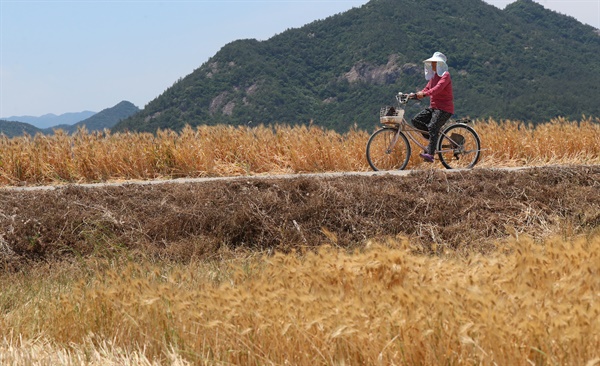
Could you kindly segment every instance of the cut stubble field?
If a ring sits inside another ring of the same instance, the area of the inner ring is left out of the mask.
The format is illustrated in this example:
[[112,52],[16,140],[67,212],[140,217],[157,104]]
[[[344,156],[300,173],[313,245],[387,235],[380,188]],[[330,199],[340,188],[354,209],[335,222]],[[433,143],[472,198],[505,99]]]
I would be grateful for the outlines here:
[[[364,140],[352,146],[350,137],[313,129],[233,129],[218,127],[202,135],[202,129],[155,137],[152,151],[172,158],[169,164],[194,158],[176,150],[194,141],[190,136],[227,136],[220,149],[213,147],[213,171],[193,174],[176,173],[137,167],[151,174],[125,174],[125,161],[114,165],[121,173],[108,173],[109,162],[101,160],[111,138],[83,134],[62,145],[70,153],[59,170],[57,162],[21,158],[22,175],[8,177],[9,158],[2,158],[5,185],[54,184],[53,190],[26,190],[0,189],[0,313],[0,364],[32,365],[75,364],[151,365],[170,364],[234,364],[495,365],[600,365],[600,170],[597,137],[597,120],[581,123],[586,140],[571,141],[578,131],[560,121],[529,131],[529,146],[508,143],[525,132],[507,123],[503,154],[513,154],[511,159],[501,158],[495,146],[477,169],[452,173],[414,163],[416,170],[406,176],[379,175],[279,178],[242,177],[208,182],[92,186],[62,185],[58,182],[87,182],[179,176],[219,176],[272,171],[278,173],[356,170],[351,156],[364,156]],[[291,150],[280,149],[278,154],[251,153],[264,140],[238,139],[250,133],[292,143],[291,135],[305,138],[296,142],[298,166],[293,167]],[[87,135],[98,154],[81,170],[82,138]],[[232,140],[241,147],[233,161],[215,158]],[[483,144],[502,139],[489,123],[483,130]],[[325,167],[312,158],[320,157],[351,165],[345,168]],[[498,166],[521,166],[535,163],[541,167],[512,171],[489,169]],[[562,141],[564,154],[546,152],[544,146]],[[42,151],[50,147],[34,139],[28,141]],[[537,150],[539,155],[518,156],[525,149]],[[255,157],[271,165],[262,171]],[[343,150],[350,158],[340,160]],[[326,145],[325,140],[343,145]]]

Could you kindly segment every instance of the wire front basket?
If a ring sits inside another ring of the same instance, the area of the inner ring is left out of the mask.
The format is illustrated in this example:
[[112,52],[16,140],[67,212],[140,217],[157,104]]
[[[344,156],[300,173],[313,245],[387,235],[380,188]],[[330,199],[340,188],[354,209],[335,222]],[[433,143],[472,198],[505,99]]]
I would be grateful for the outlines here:
[[381,107],[380,114],[380,123],[385,124],[390,124],[397,125],[401,123],[403,119],[404,115],[404,109],[397,108],[392,106]]

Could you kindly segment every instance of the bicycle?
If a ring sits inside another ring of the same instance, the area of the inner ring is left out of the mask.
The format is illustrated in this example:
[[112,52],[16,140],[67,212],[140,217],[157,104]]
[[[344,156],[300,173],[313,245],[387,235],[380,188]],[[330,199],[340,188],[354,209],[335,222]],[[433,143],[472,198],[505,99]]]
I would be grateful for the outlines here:
[[[425,151],[429,137],[428,132],[418,129],[404,118],[404,107],[410,99],[416,99],[414,94],[397,93],[398,107],[383,107],[380,112],[380,122],[384,126],[373,133],[369,138],[366,149],[366,155],[368,163],[374,171],[385,170],[405,170],[411,156],[411,146],[409,139]],[[467,124],[472,122],[468,119],[453,120],[451,119],[441,128],[435,151],[433,155],[437,155],[445,168],[450,169],[471,169],[477,164],[482,150],[479,136],[475,130]]]

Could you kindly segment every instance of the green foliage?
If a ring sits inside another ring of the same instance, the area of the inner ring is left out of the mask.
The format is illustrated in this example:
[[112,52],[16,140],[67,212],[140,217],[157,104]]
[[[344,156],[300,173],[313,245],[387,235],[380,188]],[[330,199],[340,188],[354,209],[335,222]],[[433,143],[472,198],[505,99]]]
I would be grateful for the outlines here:
[[372,0],[364,6],[281,33],[266,41],[238,40],[227,45],[194,72],[179,81],[147,105],[144,110],[116,125],[113,130],[154,131],[159,128],[179,130],[186,125],[242,124],[307,124],[311,122],[344,132],[356,124],[359,128],[370,129],[377,123],[379,107],[394,102],[393,97],[398,91],[415,91],[425,86],[421,61],[437,50],[447,54],[454,86],[456,117],[511,119],[537,123],[559,116],[577,120],[583,115],[600,115],[599,95],[600,67],[597,56],[600,52],[600,37],[594,28],[581,24],[574,19],[548,10],[530,0],[519,0],[502,10],[478,0]]

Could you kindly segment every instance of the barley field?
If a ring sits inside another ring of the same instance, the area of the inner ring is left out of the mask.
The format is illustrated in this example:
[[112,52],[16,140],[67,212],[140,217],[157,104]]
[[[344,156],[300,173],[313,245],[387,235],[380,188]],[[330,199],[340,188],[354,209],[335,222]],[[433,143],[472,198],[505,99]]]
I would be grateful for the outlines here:
[[27,275],[2,276],[2,287],[11,289],[0,296],[0,307],[5,314],[0,321],[0,363],[5,364],[123,364],[304,365],[600,365],[600,237],[599,233],[568,239],[553,237],[539,243],[528,237],[513,238],[498,244],[502,249],[490,255],[426,256],[415,254],[410,241],[403,237],[383,242],[371,242],[361,251],[348,252],[329,247],[302,254],[255,255],[212,262],[196,262],[184,266],[149,263],[112,263],[92,261],[77,265],[62,263],[60,269],[40,268]]
[[[411,175],[273,178],[261,179],[264,174],[369,170],[363,153],[369,133],[355,130],[343,135],[315,127],[189,127],[180,133],[161,131],[155,135],[92,133],[0,139],[0,365],[518,365],[600,365],[600,120],[587,119],[574,123],[558,119],[535,128],[514,121],[475,121],[485,152],[478,167],[539,166],[521,171],[479,169],[449,174],[413,159]],[[241,176],[234,180],[194,183],[81,187],[64,183],[183,177]],[[33,186],[42,184],[55,185],[53,190],[13,190],[10,186]]]
[[[167,130],[155,134],[139,133],[112,134],[108,131],[89,133],[82,129],[72,136],[59,132],[52,136],[41,135],[12,138],[0,137],[0,185],[29,185],[74,182],[95,182],[115,180],[218,176],[345,171],[366,171],[370,169],[365,159],[365,146],[371,131],[354,130],[341,134],[315,126],[234,127],[230,126],[204,126],[195,128],[187,127],[179,133]],[[549,165],[556,164],[598,164],[600,160],[600,118],[586,118],[573,122],[559,118],[535,127],[515,121],[475,121],[474,126],[480,135],[484,152],[480,167]],[[424,166],[415,152],[407,170]]]

